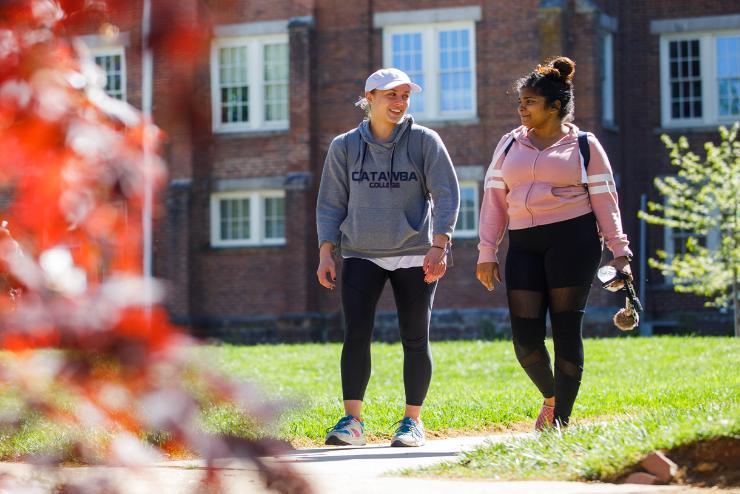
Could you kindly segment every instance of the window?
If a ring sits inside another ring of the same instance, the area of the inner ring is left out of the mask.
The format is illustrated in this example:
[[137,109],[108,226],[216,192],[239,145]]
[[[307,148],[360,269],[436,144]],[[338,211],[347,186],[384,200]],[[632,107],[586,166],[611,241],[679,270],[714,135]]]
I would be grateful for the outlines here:
[[669,64],[670,70],[669,81],[670,85],[671,119],[689,119],[702,117],[702,95],[699,46],[699,39],[679,40],[669,42]]
[[216,193],[211,196],[211,245],[219,247],[238,246],[273,245],[285,245],[285,196],[283,191],[260,191],[258,192],[232,192]]
[[412,96],[409,112],[422,121],[474,118],[476,114],[476,59],[474,22],[470,22],[439,23],[424,25],[395,25],[384,28],[384,65],[396,67],[407,72],[412,79],[423,87],[423,92]]
[[455,238],[469,238],[476,237],[478,233],[479,204],[478,195],[479,186],[477,182],[462,182],[460,185],[460,208],[457,222],[454,233]]
[[93,51],[93,56],[95,64],[101,67],[105,74],[105,83],[104,90],[111,97],[124,101],[126,100],[126,81],[125,58],[125,52],[123,47],[114,48],[98,49]]
[[740,116],[740,36],[729,36],[717,38],[717,74],[719,105],[719,113],[720,117],[735,117]]
[[212,44],[211,67],[213,130],[217,132],[237,132],[255,130],[288,129],[288,78],[289,56],[287,35],[274,35],[263,37],[237,37],[216,39]]
[[740,33],[699,33],[665,36],[661,38],[662,117],[664,126],[709,125],[734,122],[740,115]]
[[602,35],[602,48],[603,52],[602,57],[602,120],[604,124],[612,125],[615,123],[614,106],[614,66],[613,35],[610,31]]

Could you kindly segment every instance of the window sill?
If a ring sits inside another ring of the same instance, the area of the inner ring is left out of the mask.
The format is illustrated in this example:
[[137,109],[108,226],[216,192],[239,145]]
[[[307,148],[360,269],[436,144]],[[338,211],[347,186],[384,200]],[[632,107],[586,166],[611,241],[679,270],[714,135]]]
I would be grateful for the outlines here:
[[285,128],[267,129],[258,129],[250,130],[246,129],[232,130],[217,129],[213,131],[213,135],[220,138],[232,138],[237,139],[257,137],[263,137],[279,135],[287,135],[290,131],[290,127]]
[[269,250],[276,250],[286,248],[286,242],[282,243],[259,244],[243,245],[220,245],[208,244],[207,249],[213,252],[234,253],[239,253],[245,251],[252,251],[256,249]]
[[699,133],[716,132],[720,126],[731,127],[734,122],[728,121],[726,122],[719,122],[712,124],[704,124],[690,125],[684,124],[673,126],[664,126],[653,129],[655,134],[661,134],[668,133],[666,134],[687,133]]
[[476,125],[480,124],[480,119],[477,117],[468,117],[466,118],[449,118],[427,119],[419,119],[417,123],[432,128],[463,126]]
[[619,127],[616,123],[610,122],[602,122],[602,126],[604,130],[611,132],[619,132],[620,128]]
[[452,240],[455,241],[469,241],[473,240],[477,241],[478,239],[478,233],[477,231],[475,232],[474,232],[453,233]]

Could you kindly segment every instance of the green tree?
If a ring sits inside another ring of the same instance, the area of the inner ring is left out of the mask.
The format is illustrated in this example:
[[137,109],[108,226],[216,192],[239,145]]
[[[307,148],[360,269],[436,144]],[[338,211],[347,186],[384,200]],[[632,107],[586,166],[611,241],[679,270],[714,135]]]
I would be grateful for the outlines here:
[[[657,258],[649,258],[649,265],[660,270],[665,276],[671,276],[676,292],[691,293],[707,298],[706,306],[723,307],[734,306],[735,336],[740,336],[739,280],[740,274],[740,143],[737,139],[740,122],[736,122],[729,131],[725,126],[718,129],[722,141],[717,145],[709,141],[704,144],[706,155],[704,159],[692,152],[687,139],[682,136],[675,142],[665,134],[661,138],[670,152],[671,164],[679,168],[676,175],[655,178],[654,184],[664,199],[664,203],[648,202],[648,211],[639,211],[638,216],[649,223],[662,225],[689,233],[685,241],[683,252],[669,256],[662,249],[656,252]],[[719,231],[720,242],[716,245],[707,246],[702,240],[712,231]]]

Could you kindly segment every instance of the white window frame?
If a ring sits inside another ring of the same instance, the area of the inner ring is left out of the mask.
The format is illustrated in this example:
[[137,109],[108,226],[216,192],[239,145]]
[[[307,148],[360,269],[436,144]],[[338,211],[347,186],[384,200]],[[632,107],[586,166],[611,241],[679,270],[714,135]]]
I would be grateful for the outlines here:
[[[285,199],[285,190],[261,190],[259,191],[241,191],[219,192],[212,193],[210,201],[211,237],[211,247],[218,247],[276,246],[286,245],[286,237],[265,239],[265,198],[280,198]],[[226,199],[250,199],[250,239],[231,239],[225,240],[220,238],[220,201]],[[287,229],[287,213],[285,219]]]
[[[477,117],[477,55],[475,22],[471,21],[440,22],[421,24],[414,24],[390,25],[383,28],[383,54],[384,66],[391,66],[393,58],[392,45],[392,36],[398,34],[422,33],[422,71],[424,75],[424,84],[422,93],[413,93],[412,98],[424,97],[424,107],[425,111],[414,115],[417,120],[426,122],[473,119]],[[445,112],[440,112],[440,104],[439,31],[462,30],[469,30],[470,42],[471,70],[472,87],[471,92],[471,110],[467,111]]]
[[[290,86],[288,90],[288,118],[280,121],[265,121],[264,50],[264,46],[271,44],[288,44],[288,67],[290,58],[290,52],[288,34],[273,34],[271,35],[223,37],[213,39],[211,46],[210,66],[211,72],[212,131],[216,133],[249,132],[275,130],[287,130],[289,126],[290,94]],[[249,122],[221,122],[221,94],[219,82],[219,50],[224,47],[247,47],[249,102]]]
[[[121,101],[127,102],[127,74],[126,65],[125,46],[101,46],[90,48],[90,56],[94,64],[95,61],[95,57],[108,56],[121,56]],[[102,89],[111,97],[113,97],[108,92],[107,87]],[[106,75],[106,83],[107,81],[107,73]]]
[[474,228],[472,229],[461,230],[456,228],[453,233],[453,238],[466,239],[478,237],[479,227],[480,203],[480,186],[479,182],[473,181],[460,181],[459,186],[460,190],[467,188],[473,189],[474,195]]
[[[719,116],[719,109],[716,67],[717,63],[716,42],[717,38],[728,36],[740,36],[740,30],[724,30],[722,31],[703,31],[663,34],[660,38],[661,109],[661,120],[663,128],[703,127],[724,124],[731,124],[738,120],[739,116]],[[669,52],[669,43],[673,41],[684,41],[699,40],[700,68],[702,87],[702,118],[674,119],[671,115],[671,106]]]
[[614,93],[615,89],[614,80],[614,33],[605,30],[602,34],[602,119],[602,123],[606,125],[615,125],[616,121],[615,116],[615,102]]

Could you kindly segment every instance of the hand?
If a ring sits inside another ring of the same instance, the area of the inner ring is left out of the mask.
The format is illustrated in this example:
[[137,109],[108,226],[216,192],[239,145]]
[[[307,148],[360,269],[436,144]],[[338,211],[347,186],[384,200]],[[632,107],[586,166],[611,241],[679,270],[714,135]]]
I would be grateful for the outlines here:
[[320,262],[316,273],[320,284],[326,288],[331,289],[335,289],[336,273],[336,265],[333,256],[333,244],[327,242],[322,245],[320,249]]
[[447,263],[447,259],[446,250],[435,247],[431,247],[428,251],[424,259],[423,266],[423,270],[425,274],[424,281],[427,283],[432,283],[440,279],[446,273]]
[[501,283],[501,278],[499,268],[499,264],[496,262],[486,262],[477,264],[476,271],[476,277],[488,291],[493,291],[495,286],[494,281]]
[[[624,256],[620,256],[607,263],[607,265],[614,267],[617,271],[623,273],[628,277],[629,281],[633,281],[633,277],[629,263],[628,257]],[[614,282],[611,286],[615,289],[620,289],[624,287],[624,282],[621,280],[619,280]]]
[[614,259],[607,264],[614,267],[616,270],[625,274],[629,277],[630,281],[633,281],[633,277],[630,266],[628,256],[621,256]]

